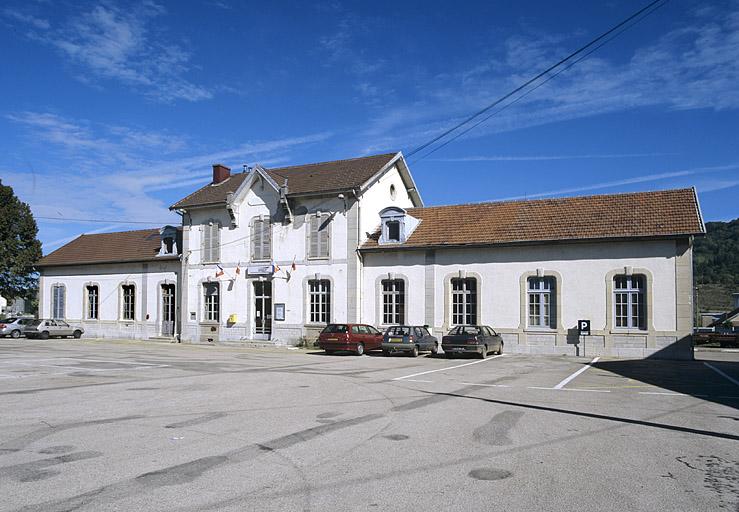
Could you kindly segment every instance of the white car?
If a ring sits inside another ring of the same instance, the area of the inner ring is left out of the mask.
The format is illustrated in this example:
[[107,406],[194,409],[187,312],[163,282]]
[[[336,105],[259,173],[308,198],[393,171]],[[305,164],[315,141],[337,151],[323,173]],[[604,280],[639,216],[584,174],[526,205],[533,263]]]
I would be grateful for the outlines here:
[[81,326],[73,326],[62,320],[56,319],[35,319],[26,325],[24,332],[27,338],[38,338],[47,339],[50,337],[65,337],[72,336],[79,339],[85,331]]

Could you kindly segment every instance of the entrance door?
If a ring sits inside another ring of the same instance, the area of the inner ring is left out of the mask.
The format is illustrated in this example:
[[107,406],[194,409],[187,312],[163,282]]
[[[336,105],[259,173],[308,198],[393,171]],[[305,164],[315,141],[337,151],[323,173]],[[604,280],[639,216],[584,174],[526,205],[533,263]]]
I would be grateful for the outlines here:
[[272,324],[272,285],[271,281],[254,281],[254,302],[255,308],[254,310],[255,326],[254,339],[270,340]]
[[175,312],[175,284],[161,284],[162,308],[162,313],[161,336],[174,336]]

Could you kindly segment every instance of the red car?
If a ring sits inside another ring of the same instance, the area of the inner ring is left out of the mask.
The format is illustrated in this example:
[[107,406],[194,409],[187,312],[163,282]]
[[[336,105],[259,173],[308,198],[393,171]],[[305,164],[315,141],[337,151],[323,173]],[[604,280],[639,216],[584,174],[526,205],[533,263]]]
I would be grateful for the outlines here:
[[381,349],[383,339],[383,335],[376,329],[370,325],[362,324],[329,324],[320,334],[317,342],[317,346],[325,350],[326,354],[332,354],[338,351],[349,351],[353,352],[357,355],[362,355],[365,351]]

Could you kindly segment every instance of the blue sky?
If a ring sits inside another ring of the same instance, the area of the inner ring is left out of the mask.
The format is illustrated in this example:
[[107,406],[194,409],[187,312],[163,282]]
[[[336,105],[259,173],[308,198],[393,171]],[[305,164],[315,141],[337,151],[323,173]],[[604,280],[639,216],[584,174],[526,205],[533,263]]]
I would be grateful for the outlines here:
[[[244,163],[278,166],[412,149],[508,91],[641,7],[646,2],[354,2],[291,3],[206,0],[199,2],[4,2],[0,10],[0,40],[3,68],[0,78],[0,177],[41,217],[100,219],[110,222],[78,222],[38,219],[45,253],[82,233],[132,229],[178,221],[167,206],[210,180],[210,165],[218,161],[239,170]],[[458,140],[424,159],[409,158],[412,171],[427,205],[697,186],[706,220],[727,220],[739,216],[739,2],[672,1],[611,43]]]

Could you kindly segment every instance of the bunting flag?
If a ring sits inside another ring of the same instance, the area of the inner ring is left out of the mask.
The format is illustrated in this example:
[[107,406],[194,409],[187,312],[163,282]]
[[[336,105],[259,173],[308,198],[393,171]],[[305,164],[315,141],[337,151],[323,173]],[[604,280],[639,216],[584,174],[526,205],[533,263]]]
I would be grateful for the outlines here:
[[217,265],[219,271],[215,273],[216,278],[220,277],[224,275],[224,271],[222,267],[219,265]]
[[235,271],[236,274],[239,275],[240,275],[241,271],[239,266],[238,265]]
[[294,271],[296,270],[295,255],[291,265],[292,270]]
[[280,271],[281,270],[279,266],[276,264],[274,264],[274,273],[276,273]]

